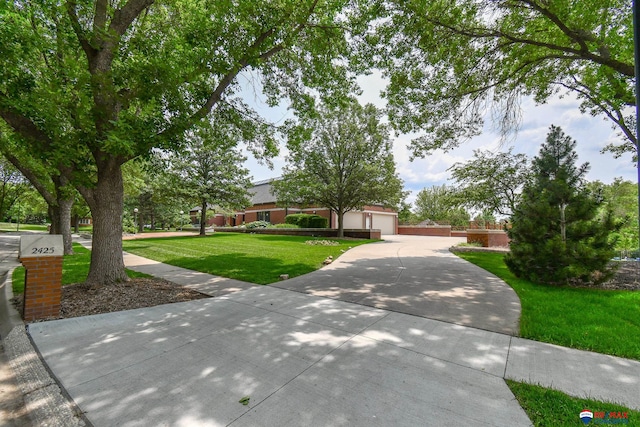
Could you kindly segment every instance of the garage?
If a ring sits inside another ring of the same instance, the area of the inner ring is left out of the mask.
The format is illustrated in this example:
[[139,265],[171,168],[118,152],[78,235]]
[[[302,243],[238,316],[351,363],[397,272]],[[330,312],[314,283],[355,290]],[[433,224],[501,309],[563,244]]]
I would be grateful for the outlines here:
[[374,213],[372,216],[372,229],[380,229],[382,235],[391,235],[396,234],[395,219],[395,215],[389,215]]
[[[343,225],[344,229],[360,229],[365,228],[363,221],[363,216],[362,212],[356,211],[358,212],[345,212],[343,219]],[[337,225],[337,219],[336,221],[336,227]]]

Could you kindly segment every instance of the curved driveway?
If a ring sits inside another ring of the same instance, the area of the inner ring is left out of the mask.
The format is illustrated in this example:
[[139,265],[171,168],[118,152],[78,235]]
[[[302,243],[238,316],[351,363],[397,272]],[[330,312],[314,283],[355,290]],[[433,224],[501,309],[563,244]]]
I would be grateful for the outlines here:
[[517,335],[520,312],[520,302],[515,292],[502,280],[480,268],[450,253],[448,248],[464,240],[457,238],[410,236],[385,236],[386,241],[356,247],[343,254],[333,263],[319,270],[306,275],[272,284],[272,286],[374,307],[512,335]]

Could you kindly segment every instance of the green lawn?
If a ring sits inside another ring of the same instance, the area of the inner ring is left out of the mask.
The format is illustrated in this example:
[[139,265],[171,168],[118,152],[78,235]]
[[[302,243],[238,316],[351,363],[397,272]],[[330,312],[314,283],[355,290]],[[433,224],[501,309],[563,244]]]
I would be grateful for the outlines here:
[[529,339],[633,359],[640,360],[640,292],[626,291],[611,291],[592,289],[541,285],[517,278],[509,271],[504,263],[502,254],[481,252],[462,252],[457,255],[500,277],[513,288],[520,298],[522,309],[520,324],[520,336]]
[[[89,270],[91,252],[79,244],[74,243],[73,247],[74,251],[74,255],[65,255],[63,263],[62,286],[85,281]],[[12,288],[14,294],[24,293],[25,271],[24,267],[17,267],[14,271],[12,277]],[[127,270],[129,277],[151,277],[145,274]]]
[[585,426],[579,417],[581,410],[588,409],[596,415],[589,425],[595,425],[597,421],[608,421],[608,424],[619,424],[615,421],[624,421],[626,415],[629,425],[640,425],[640,412],[615,404],[571,397],[561,392],[533,385],[506,380],[508,385],[531,420],[534,426],[539,427],[572,426]]
[[[40,224],[26,224],[20,223],[19,228],[21,232],[22,230],[29,231],[42,231],[46,232],[48,226]],[[0,222],[0,232],[16,231],[16,223]],[[92,232],[92,226],[79,226],[79,232]],[[72,231],[73,233],[73,226]]]
[[[128,240],[123,242],[124,250],[128,252],[169,264],[198,271],[259,284],[278,282],[280,274],[288,274],[291,278],[319,269],[327,256],[337,257],[351,247],[371,242],[366,240],[315,239],[310,237],[230,233],[219,232],[205,237],[198,236]],[[329,240],[339,242],[338,246],[309,245],[304,242],[311,240]]]
[[[19,223],[19,230],[40,231],[47,231],[47,225],[35,224],[27,224]],[[0,232],[12,231],[16,231],[18,225],[14,222],[15,223],[0,222]]]

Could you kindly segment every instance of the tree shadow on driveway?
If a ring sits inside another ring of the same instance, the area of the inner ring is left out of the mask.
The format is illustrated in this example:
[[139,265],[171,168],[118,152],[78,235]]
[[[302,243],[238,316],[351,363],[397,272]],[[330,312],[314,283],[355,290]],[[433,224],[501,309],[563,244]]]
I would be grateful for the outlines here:
[[480,268],[457,257],[441,247],[426,248],[417,244],[418,240],[408,242],[377,244],[354,248],[331,265],[315,272],[271,285],[276,287],[364,305],[448,322],[511,335],[518,335],[521,306],[518,296],[504,281]]

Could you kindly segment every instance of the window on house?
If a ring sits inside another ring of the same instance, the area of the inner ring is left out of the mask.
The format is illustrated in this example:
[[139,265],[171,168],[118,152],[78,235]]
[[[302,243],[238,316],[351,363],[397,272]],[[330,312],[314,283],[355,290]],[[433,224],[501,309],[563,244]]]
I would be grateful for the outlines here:
[[257,212],[257,220],[259,221],[263,221],[270,222],[270,211],[259,211],[261,212]]

